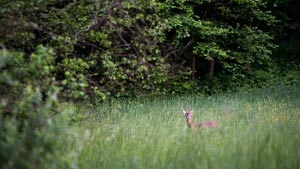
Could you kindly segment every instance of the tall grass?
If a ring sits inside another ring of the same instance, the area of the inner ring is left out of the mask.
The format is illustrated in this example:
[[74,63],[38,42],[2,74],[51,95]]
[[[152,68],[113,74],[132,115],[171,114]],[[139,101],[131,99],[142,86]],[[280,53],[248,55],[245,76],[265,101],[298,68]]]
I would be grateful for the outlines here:
[[[88,169],[97,168],[109,169],[116,168],[191,168],[212,169],[216,168],[245,169],[269,169],[295,169],[300,167],[300,86],[282,86],[273,88],[256,90],[246,93],[241,93],[208,97],[191,96],[166,98],[160,97],[144,99],[123,100],[113,101],[95,106],[78,105],[78,112],[86,117],[80,124],[82,139],[74,141],[70,148],[82,145],[82,150],[79,154],[78,168]],[[185,120],[181,112],[183,107],[192,107],[194,111],[194,121],[216,120],[219,124],[219,128],[193,131],[187,128]]]

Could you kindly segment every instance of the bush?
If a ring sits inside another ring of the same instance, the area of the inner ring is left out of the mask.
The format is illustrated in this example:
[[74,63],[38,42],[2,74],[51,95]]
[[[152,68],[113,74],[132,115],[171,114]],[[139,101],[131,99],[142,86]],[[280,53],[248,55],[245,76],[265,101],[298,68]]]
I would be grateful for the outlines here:
[[62,106],[58,101],[57,94],[59,90],[55,80],[51,75],[52,69],[51,63],[53,59],[54,54],[51,49],[46,48],[42,46],[38,46],[35,52],[26,58],[22,53],[8,51],[5,49],[0,50],[0,140],[0,168],[6,169],[15,168],[70,168],[71,162],[68,156],[64,157],[60,157],[60,150],[65,137],[62,137],[68,123],[71,111],[67,106],[62,108]]

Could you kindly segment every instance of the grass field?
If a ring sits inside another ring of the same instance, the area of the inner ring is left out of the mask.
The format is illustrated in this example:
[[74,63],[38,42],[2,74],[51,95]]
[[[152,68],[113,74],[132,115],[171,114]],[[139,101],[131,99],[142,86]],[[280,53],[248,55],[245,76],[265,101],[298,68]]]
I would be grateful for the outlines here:
[[[92,169],[98,168],[105,169],[119,168],[123,169],[144,168],[152,169],[157,168],[177,168],[181,169],[188,168],[215,169],[223,168],[227,169],[295,169],[300,168],[300,86],[282,86],[266,89],[260,89],[245,93],[240,93],[207,97],[190,96],[180,97],[162,97],[112,101],[95,106],[77,105],[78,111],[86,119],[80,122],[80,138],[67,145],[66,149],[76,149],[80,150],[78,154],[77,168]],[[186,122],[181,112],[183,107],[192,107],[194,111],[194,121],[216,120],[219,124],[218,128],[193,131],[187,128]]]

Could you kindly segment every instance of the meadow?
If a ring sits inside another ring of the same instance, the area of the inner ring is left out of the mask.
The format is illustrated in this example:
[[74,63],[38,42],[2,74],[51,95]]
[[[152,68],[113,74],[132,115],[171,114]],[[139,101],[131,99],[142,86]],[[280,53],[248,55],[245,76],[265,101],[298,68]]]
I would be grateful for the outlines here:
[[[280,86],[230,94],[221,94],[207,97],[199,96],[157,97],[115,100],[95,105],[77,104],[77,112],[83,116],[79,124],[79,137],[66,145],[65,149],[78,149],[76,168],[88,169],[97,168],[105,169],[122,168],[159,168],[170,169],[174,168],[229,169],[295,169],[300,167],[300,86]],[[188,128],[182,112],[183,107],[190,107],[194,109],[194,121],[214,120],[218,122],[218,128],[205,128],[193,131]]]

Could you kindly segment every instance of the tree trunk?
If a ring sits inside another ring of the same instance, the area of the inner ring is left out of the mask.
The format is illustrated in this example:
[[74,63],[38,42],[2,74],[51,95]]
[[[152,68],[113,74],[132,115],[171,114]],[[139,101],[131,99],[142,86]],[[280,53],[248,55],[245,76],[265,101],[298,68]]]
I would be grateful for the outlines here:
[[214,74],[214,70],[215,62],[214,58],[210,61],[210,65],[209,78],[209,89],[211,90],[207,91],[211,94],[212,94],[213,88],[213,84]]
[[212,83],[214,76],[214,66],[215,62],[214,58],[213,58],[210,63],[210,68],[209,75],[209,79]]
[[196,62],[195,64],[196,60],[195,62],[195,56],[193,56],[192,59],[192,79],[194,82],[195,78],[195,68]]

